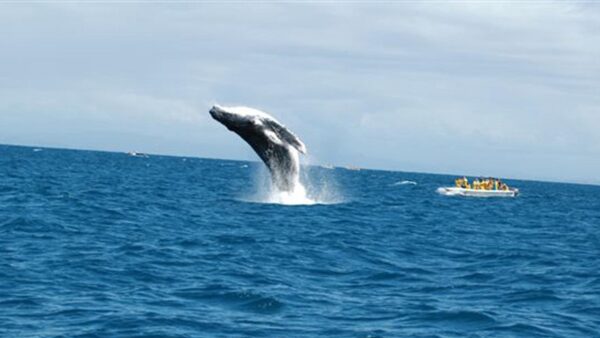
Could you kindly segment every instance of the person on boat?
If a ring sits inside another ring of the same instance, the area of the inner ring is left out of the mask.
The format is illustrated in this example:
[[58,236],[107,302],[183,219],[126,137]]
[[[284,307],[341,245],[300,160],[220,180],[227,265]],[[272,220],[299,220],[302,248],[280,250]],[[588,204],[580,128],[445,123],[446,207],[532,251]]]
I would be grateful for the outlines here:
[[461,178],[457,178],[455,181],[455,186],[458,188],[467,188],[468,184],[468,179],[465,177]]
[[476,178],[473,182],[473,189],[478,190],[480,189],[480,183],[479,179]]

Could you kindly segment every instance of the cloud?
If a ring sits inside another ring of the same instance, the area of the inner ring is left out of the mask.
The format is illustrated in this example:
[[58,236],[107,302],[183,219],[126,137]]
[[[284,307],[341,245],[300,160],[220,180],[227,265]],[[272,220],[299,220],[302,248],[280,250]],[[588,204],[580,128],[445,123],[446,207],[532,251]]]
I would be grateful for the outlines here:
[[[248,105],[269,111],[300,135],[317,161],[394,169],[587,181],[598,180],[600,149],[600,100],[597,90],[600,84],[600,6],[584,2],[462,3],[432,3],[322,4],[212,3],[4,4],[0,16],[2,30],[0,64],[0,131],[4,142],[35,140],[74,147],[127,148],[129,133],[133,144],[136,135],[159,136],[166,144],[151,142],[146,150],[192,155],[251,159],[255,157],[246,146],[206,116],[211,103]],[[22,127],[46,120],[48,128],[68,129],[80,136],[62,139],[59,132],[39,138],[40,132]],[[80,130],[94,130],[94,137],[89,139]],[[119,133],[119,144],[109,140],[114,133]]]

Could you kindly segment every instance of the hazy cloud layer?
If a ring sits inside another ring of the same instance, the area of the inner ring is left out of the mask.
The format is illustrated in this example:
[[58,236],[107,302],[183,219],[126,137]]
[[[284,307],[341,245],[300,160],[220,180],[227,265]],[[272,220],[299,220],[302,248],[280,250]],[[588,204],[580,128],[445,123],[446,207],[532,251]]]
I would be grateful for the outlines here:
[[600,6],[593,3],[553,2],[458,3],[450,5],[435,2],[423,4],[410,3],[247,4],[240,3],[218,4],[4,4],[0,5],[0,142],[117,150],[131,150],[212,157],[256,159],[250,148],[207,115],[212,103],[249,105],[272,113],[303,138],[314,162],[416,171],[443,172],[591,182],[600,183]]

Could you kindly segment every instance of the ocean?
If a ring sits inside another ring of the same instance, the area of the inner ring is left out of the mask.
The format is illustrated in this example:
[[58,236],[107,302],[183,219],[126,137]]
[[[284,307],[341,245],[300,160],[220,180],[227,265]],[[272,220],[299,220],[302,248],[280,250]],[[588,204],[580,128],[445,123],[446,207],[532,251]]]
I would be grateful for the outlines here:
[[401,172],[303,167],[302,178],[313,203],[290,205],[271,203],[263,163],[160,156],[136,157],[115,153],[0,146],[0,337],[600,337],[600,186],[506,180],[522,192],[517,198],[475,198],[443,196],[435,192],[438,187],[453,184],[453,176]]

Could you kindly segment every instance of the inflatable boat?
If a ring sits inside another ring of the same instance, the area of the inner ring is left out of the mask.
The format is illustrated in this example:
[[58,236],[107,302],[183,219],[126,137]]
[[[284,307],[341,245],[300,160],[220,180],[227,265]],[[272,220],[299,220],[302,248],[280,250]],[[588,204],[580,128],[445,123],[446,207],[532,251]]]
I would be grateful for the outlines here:
[[476,189],[470,189],[458,187],[441,187],[437,189],[438,193],[448,196],[461,196],[484,197],[515,197],[519,194],[519,190],[515,188],[510,188],[507,190]]

